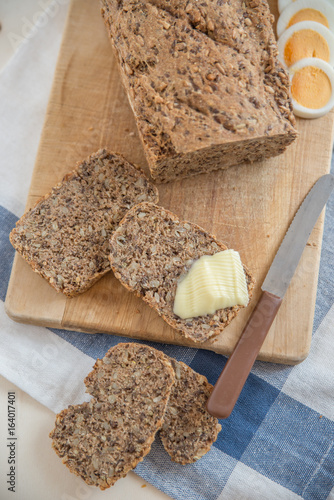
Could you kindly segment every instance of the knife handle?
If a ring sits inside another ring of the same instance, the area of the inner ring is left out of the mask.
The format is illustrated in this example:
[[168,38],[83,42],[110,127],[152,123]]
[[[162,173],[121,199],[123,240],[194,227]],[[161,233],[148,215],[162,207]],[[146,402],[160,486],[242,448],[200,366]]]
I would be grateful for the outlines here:
[[210,414],[219,418],[227,418],[231,413],[245,383],[278,310],[283,299],[264,290],[243,331],[239,340],[216,383],[210,396],[207,402],[207,409]]

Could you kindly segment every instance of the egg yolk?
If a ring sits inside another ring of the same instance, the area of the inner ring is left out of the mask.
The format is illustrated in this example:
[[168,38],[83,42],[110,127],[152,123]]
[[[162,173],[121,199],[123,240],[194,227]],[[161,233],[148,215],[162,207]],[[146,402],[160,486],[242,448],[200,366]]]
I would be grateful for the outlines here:
[[317,32],[311,29],[304,29],[306,30],[295,31],[287,41],[284,50],[284,58],[285,62],[288,67],[303,58],[311,57],[315,57],[329,62],[330,56],[330,50],[327,42],[324,37]]
[[310,66],[307,66],[296,72],[292,79],[291,92],[293,97],[298,103],[307,108],[314,109],[319,109],[326,105],[331,97],[332,89],[331,83],[325,72],[319,68]]
[[291,18],[289,23],[288,26],[289,27],[299,22],[306,21],[312,21],[320,23],[329,28],[329,24],[327,19],[323,14],[323,13],[315,9],[309,8],[304,8],[299,11]]

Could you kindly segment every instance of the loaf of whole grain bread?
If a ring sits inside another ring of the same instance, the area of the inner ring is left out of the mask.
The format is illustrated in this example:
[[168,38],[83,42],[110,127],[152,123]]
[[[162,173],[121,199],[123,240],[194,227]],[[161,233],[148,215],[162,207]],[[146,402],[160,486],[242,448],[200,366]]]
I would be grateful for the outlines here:
[[158,190],[150,183],[142,171],[127,161],[120,155],[100,150],[83,162],[60,183],[53,188],[51,192],[39,201],[35,207],[22,216],[10,234],[10,241],[14,247],[30,265],[34,271],[40,274],[57,290],[68,296],[74,296],[85,291],[110,270],[108,258],[109,252],[109,238],[128,209],[142,201],[158,201]]
[[[110,263],[114,274],[127,289],[134,292],[156,311],[170,325],[183,335],[196,342],[203,342],[218,335],[230,322],[240,310],[240,306],[236,306],[219,310],[212,314],[189,319],[181,319],[173,313],[174,300],[178,281],[190,268],[193,262],[203,255],[212,255],[228,248],[212,235],[193,223],[181,221],[173,214],[164,208],[148,202],[144,202],[130,209],[110,239]],[[254,286],[254,279],[244,265],[245,276],[250,297]]]
[[71,472],[81,477],[87,484],[99,486],[102,490],[112,485],[136,466],[149,452],[156,433],[161,427],[175,375],[169,359],[161,352],[146,345],[122,343],[111,349],[103,360],[98,360],[92,373],[88,375],[85,381],[89,392],[96,397],[89,402],[70,407],[57,415],[55,427],[50,434],[53,448]]
[[212,0],[202,3],[191,0],[122,0],[102,0],[102,14],[120,66],[121,77],[137,122],[138,129],[152,176],[156,181],[161,182],[246,162],[251,162],[280,154],[296,138],[295,121],[289,94],[289,77],[277,59],[277,47],[272,27],[273,17],[265,0],[236,0],[230,1]]

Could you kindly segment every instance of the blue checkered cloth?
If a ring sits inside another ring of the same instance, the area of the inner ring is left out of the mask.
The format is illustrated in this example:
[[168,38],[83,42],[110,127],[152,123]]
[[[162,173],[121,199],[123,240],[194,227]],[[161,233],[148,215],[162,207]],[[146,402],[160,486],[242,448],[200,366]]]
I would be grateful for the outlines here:
[[[334,195],[327,205],[312,344],[309,356],[303,363],[295,367],[256,362],[232,414],[228,419],[221,421],[222,429],[211,450],[195,464],[184,466],[172,462],[157,438],[149,455],[135,468],[137,474],[173,498],[180,500],[246,500],[285,500],[301,498],[312,500],[334,499],[334,279],[333,261],[334,243]],[[49,408],[56,412],[70,404],[87,400],[82,380],[90,370],[95,360],[125,338],[102,334],[91,335],[18,324],[10,320],[5,313],[4,304],[14,253],[8,239],[9,233],[23,212],[49,92],[66,9],[61,7],[59,14],[50,20],[46,28],[39,30],[21,49],[0,75],[0,137],[2,154],[0,161],[0,347],[0,373]],[[208,351],[158,344],[150,344],[176,359],[184,361],[214,384],[226,361],[225,357]],[[42,46],[49,48],[44,55],[38,48]]]

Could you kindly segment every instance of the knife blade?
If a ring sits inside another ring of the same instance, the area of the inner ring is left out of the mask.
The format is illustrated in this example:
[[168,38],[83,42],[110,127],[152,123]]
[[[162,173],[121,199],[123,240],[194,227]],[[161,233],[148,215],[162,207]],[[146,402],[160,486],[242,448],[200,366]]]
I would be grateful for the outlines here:
[[283,298],[293,276],[311,232],[334,187],[334,175],[326,174],[318,179],[303,201],[294,218],[279,248],[261,287],[262,294],[221,374],[218,379],[207,402],[207,409],[210,414],[219,418],[227,418],[231,413],[245,383],[267,334],[282,302]]

